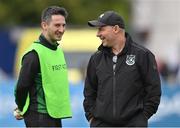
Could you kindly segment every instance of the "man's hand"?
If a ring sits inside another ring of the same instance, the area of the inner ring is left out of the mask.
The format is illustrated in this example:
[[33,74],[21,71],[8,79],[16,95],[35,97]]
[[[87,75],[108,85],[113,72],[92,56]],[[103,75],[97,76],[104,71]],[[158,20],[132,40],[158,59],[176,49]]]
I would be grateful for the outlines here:
[[23,117],[20,113],[22,112],[17,108],[13,110],[15,111],[13,112],[14,116],[17,120],[22,120],[23,118]]
[[91,117],[89,121],[89,124],[91,124],[92,120],[93,122],[94,117]]

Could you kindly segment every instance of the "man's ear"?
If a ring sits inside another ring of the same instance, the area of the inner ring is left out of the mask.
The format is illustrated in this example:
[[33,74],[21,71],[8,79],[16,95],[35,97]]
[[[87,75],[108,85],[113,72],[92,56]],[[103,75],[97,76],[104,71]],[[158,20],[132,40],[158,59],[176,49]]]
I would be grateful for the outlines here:
[[45,22],[41,22],[41,26],[43,30],[47,30],[47,23]]
[[118,25],[116,25],[113,27],[116,34],[117,33],[121,30],[120,29]]

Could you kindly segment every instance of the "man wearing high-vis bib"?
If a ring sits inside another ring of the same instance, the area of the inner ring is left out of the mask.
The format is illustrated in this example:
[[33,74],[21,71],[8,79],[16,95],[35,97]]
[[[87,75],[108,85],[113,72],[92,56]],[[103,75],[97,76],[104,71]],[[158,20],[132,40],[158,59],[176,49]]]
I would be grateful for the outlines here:
[[39,40],[32,43],[32,45],[27,49],[22,58],[22,64],[19,76],[15,90],[15,101],[18,107],[14,111],[14,115],[17,120],[24,119],[25,125],[28,127],[62,127],[61,119],[71,117],[72,115],[70,104],[69,89],[67,73],[67,67],[63,52],[58,46],[57,41],[60,41],[65,31],[66,24],[67,12],[64,8],[56,6],[51,6],[47,8],[42,12],[41,21],[42,33],[39,37]]

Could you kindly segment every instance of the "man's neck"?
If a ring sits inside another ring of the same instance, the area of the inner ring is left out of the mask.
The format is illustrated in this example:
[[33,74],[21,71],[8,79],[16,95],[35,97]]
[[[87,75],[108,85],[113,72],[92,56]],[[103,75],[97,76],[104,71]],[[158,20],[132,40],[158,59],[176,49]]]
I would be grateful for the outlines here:
[[42,33],[45,38],[48,42],[49,43],[52,45],[57,46],[57,41],[54,41],[50,40],[50,39],[46,34]]
[[42,33],[39,38],[40,42],[47,47],[53,50],[56,50],[58,45],[56,42],[56,45],[53,45],[50,43],[49,42]]
[[112,52],[116,55],[117,55],[122,52],[123,49],[125,45],[126,39],[125,37],[124,39],[117,42],[117,46],[116,44],[113,48],[112,46]]

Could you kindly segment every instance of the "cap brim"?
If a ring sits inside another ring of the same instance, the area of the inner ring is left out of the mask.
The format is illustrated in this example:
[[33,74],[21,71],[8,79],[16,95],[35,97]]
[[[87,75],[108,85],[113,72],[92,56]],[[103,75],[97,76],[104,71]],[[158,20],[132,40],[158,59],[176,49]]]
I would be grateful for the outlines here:
[[107,25],[103,23],[96,20],[91,20],[93,21],[88,21],[88,25],[91,27],[101,27]]

